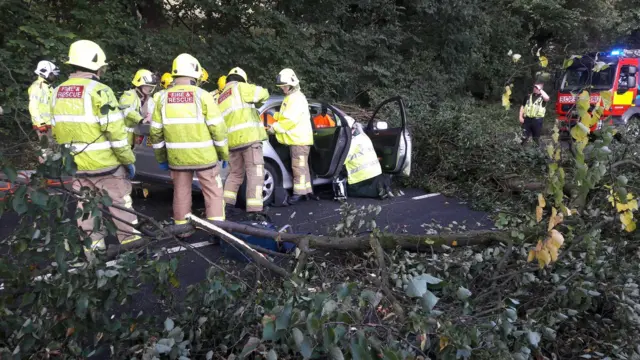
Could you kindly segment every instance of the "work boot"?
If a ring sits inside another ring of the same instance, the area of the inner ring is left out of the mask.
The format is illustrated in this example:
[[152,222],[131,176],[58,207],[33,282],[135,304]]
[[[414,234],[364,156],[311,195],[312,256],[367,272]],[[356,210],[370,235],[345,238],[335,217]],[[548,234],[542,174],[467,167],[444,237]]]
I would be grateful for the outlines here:
[[261,212],[252,212],[247,214],[247,218],[249,221],[262,222],[269,222],[270,220],[268,216],[265,213]]
[[319,201],[320,199],[320,197],[316,195],[312,192],[306,195],[308,199],[316,201]]
[[289,204],[293,205],[301,201],[307,200],[306,199],[306,195],[297,195],[293,194],[288,200]]

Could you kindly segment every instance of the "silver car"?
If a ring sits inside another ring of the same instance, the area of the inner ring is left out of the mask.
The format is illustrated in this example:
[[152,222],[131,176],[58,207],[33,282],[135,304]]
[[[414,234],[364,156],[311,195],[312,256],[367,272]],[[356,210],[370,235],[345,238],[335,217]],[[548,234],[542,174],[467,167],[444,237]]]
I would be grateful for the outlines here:
[[[406,114],[403,100],[398,96],[385,101],[377,107],[371,119],[364,125],[365,131],[371,139],[380,160],[384,172],[389,174],[409,176],[411,164],[411,140],[406,120]],[[336,107],[319,101],[309,100],[310,111],[312,118],[321,113],[323,107],[327,108],[327,112],[335,121],[337,126],[316,128],[312,121],[314,141],[309,160],[313,186],[330,183],[341,171],[347,155],[351,139],[351,132],[347,121],[348,115]],[[286,200],[288,191],[293,188],[290,152],[288,147],[277,142],[274,135],[263,142],[263,152],[265,160],[263,194],[265,204],[283,205]],[[160,170],[148,137],[150,125],[141,125],[136,131],[139,135],[134,152],[136,156],[136,180],[149,183],[173,185],[169,171]],[[278,111],[283,101],[284,96],[271,96],[257,111],[267,126],[267,115]],[[244,184],[238,193],[238,202],[244,202]],[[194,176],[193,183],[194,190],[201,191],[198,179]],[[229,174],[229,165],[220,172],[223,179]]]

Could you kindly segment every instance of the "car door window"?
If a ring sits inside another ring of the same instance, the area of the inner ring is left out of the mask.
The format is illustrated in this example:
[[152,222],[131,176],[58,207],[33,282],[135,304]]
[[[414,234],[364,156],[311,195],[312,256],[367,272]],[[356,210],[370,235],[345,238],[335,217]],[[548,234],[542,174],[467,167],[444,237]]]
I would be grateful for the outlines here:
[[370,137],[384,173],[397,174],[403,173],[408,176],[410,169],[411,141],[406,121],[406,114],[403,100],[399,97],[395,97],[385,101],[376,108],[372,117],[368,123],[365,132]]

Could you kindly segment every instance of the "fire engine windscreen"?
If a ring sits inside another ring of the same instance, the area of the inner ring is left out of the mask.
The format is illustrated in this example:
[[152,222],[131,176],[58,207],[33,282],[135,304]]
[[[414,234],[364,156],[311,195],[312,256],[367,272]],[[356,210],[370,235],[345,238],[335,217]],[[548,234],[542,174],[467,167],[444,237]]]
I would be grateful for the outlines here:
[[568,68],[565,74],[562,82],[561,91],[568,92],[572,92],[584,89],[589,85],[593,86],[593,90],[607,90],[612,88],[614,79],[615,78],[616,64],[610,64],[609,67],[598,72],[591,71],[592,66],[581,66],[583,65]]

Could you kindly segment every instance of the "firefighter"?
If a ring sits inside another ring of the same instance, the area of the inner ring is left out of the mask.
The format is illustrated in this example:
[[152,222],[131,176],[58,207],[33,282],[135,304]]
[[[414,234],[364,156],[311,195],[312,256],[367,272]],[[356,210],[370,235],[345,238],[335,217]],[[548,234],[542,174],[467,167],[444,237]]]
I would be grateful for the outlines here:
[[223,75],[217,80],[217,83],[218,89],[215,90],[211,92],[212,96],[213,96],[216,103],[218,102],[219,95],[221,94],[226,84],[226,81],[227,77]]
[[131,82],[135,88],[124,92],[119,101],[120,107],[125,116],[125,124],[129,142],[132,148],[134,147],[135,131],[135,127],[144,122],[150,123],[151,117],[151,113],[147,111],[148,107],[148,102],[151,98],[151,94],[155,88],[155,80],[151,71],[144,69],[140,69],[135,74]]
[[550,98],[547,93],[543,90],[543,83],[535,83],[531,94],[530,92],[527,97],[524,98],[519,114],[519,120],[522,126],[523,130],[522,145],[526,144],[529,137],[532,137],[534,141],[537,145],[540,145],[540,138],[543,126],[543,121],[546,111],[546,105]]
[[196,86],[202,75],[202,69],[198,60],[189,54],[182,53],[173,60],[172,73],[175,85],[161,92],[161,96],[155,107],[150,133],[150,138],[159,166],[162,170],[170,170],[174,186],[173,209],[175,229],[181,237],[191,236],[191,226],[187,224],[186,215],[191,212],[192,200],[192,183],[195,172],[199,181],[205,201],[206,218],[211,221],[221,221],[225,219],[223,188],[218,160],[228,161],[227,129],[221,113],[208,92]]
[[[56,65],[49,61],[40,61],[37,66],[34,72],[38,77],[28,89],[29,101],[29,110],[32,121],[33,129],[37,131],[38,138],[47,137],[49,143],[52,143],[50,104],[52,92],[52,87],[50,86],[55,80],[59,74],[59,70]],[[44,160],[41,156],[39,161],[43,162]]]
[[[77,170],[73,183],[73,189],[79,191],[84,187],[94,190],[106,191],[114,204],[133,210],[131,195],[132,186],[130,181],[135,175],[135,158],[127,139],[123,114],[112,90],[100,82],[100,77],[104,75],[107,66],[105,52],[95,43],[88,40],[79,40],[70,45],[67,64],[71,65],[74,71],[67,80],[54,90],[52,98],[52,111],[53,135],[59,145],[70,147]],[[141,240],[138,231],[130,226],[116,219],[117,218],[132,224],[138,224],[136,215],[109,206],[109,211],[114,217],[119,243],[126,244]],[[90,213],[87,219],[79,218],[78,225],[91,236],[91,247],[85,249],[88,257],[93,249],[105,249],[104,230],[94,231],[94,218]],[[82,202],[78,202],[78,207],[82,210]]]
[[311,145],[313,145],[313,135],[310,114],[307,99],[300,89],[299,80],[292,69],[283,69],[276,78],[276,85],[281,88],[285,95],[280,111],[274,114],[275,123],[269,127],[269,132],[275,133],[277,141],[282,144],[290,146],[290,150],[292,162],[292,169],[294,180],[293,195],[289,200],[290,205],[309,198],[319,200],[313,193],[308,161]]
[[231,70],[227,76],[225,86],[218,99],[218,103],[224,116],[227,127],[230,153],[229,162],[231,169],[225,183],[224,195],[225,201],[229,206],[235,206],[238,190],[243,182],[245,173],[247,177],[246,196],[246,210],[254,220],[263,220],[263,199],[264,165],[262,142],[267,139],[265,129],[256,111],[255,104],[262,103],[270,97],[268,91],[262,87],[247,83],[247,74],[240,68],[236,67]]
[[347,196],[385,199],[391,194],[390,181],[389,177],[382,173],[382,169],[370,138],[366,135],[360,124],[356,123],[353,118],[347,116],[347,120],[352,133],[352,139],[348,154],[345,160],[345,169],[347,180]]

